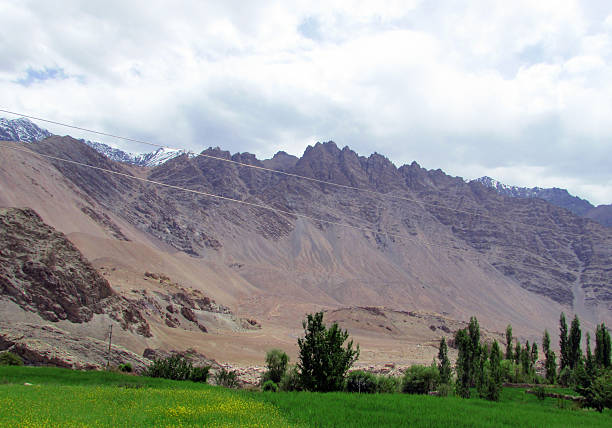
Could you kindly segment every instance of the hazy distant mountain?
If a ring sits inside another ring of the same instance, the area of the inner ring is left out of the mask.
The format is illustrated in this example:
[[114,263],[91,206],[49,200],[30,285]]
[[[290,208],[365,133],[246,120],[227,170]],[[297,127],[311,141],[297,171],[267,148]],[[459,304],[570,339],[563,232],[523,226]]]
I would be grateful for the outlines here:
[[500,194],[507,196],[518,198],[537,198],[545,200],[552,204],[566,209],[581,217],[590,218],[606,226],[612,226],[612,206],[606,205],[601,205],[596,207],[586,200],[570,194],[566,189],[554,188],[544,188],[536,187],[530,188],[507,185],[487,176],[472,180],[478,182],[490,188],[494,189]]

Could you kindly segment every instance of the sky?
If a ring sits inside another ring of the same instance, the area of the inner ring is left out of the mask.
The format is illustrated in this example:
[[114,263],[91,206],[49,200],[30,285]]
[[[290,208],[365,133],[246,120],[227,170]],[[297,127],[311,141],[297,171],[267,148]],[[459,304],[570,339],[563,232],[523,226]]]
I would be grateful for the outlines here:
[[[315,1],[95,1],[4,1],[0,2],[0,108],[173,147],[199,151],[215,145],[232,152],[250,152],[267,159],[280,149],[300,157],[307,145],[330,140],[366,156],[375,151],[386,156],[398,166],[416,161],[423,167],[470,179],[487,175],[511,185],[565,188],[595,204],[612,204],[612,1],[599,1],[505,1]],[[40,123],[51,132],[99,141],[130,151],[152,151],[148,147]]]

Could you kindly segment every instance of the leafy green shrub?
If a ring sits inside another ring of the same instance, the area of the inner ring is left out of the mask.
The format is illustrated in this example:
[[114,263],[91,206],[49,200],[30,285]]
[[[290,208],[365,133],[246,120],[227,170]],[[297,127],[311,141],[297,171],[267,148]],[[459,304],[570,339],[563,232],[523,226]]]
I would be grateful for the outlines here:
[[346,392],[371,393],[376,393],[376,377],[371,373],[360,370],[356,370],[348,374],[346,382]]
[[586,399],[585,404],[587,407],[591,407],[601,412],[606,408],[612,408],[612,370],[607,370],[605,373],[593,379],[590,386],[584,393],[585,399]]
[[230,371],[223,367],[222,369],[215,374],[214,378],[217,385],[226,387],[231,388],[235,388],[238,386],[237,373],[234,371]]
[[191,373],[189,380],[193,381],[194,382],[206,383],[208,378],[210,367],[211,366],[206,366],[202,367],[193,367]]
[[119,371],[127,373],[131,373],[133,370],[131,363],[123,363],[125,364],[120,364],[118,367]]
[[546,397],[546,392],[544,387],[542,386],[538,386],[534,388],[534,390],[535,396],[539,399],[537,400],[543,401]]
[[17,355],[9,351],[4,352],[0,353],[0,365],[15,366],[22,366],[23,364],[23,360]]
[[163,359],[154,360],[152,364],[145,370],[144,375],[149,377],[170,379],[173,380],[190,380],[193,368],[192,364],[182,356],[176,354]]
[[566,387],[571,385],[572,383],[572,371],[569,367],[565,366],[559,373],[558,379],[557,379],[559,384]]
[[265,391],[277,392],[278,390],[278,385],[274,382],[272,380],[268,380],[264,382],[262,386],[262,390]]
[[380,375],[376,377],[376,392],[381,393],[398,393],[401,389],[401,378],[394,376],[390,376]]
[[437,392],[438,390],[438,396],[442,397],[446,397],[451,396],[454,394],[454,389],[452,385],[450,384],[445,384],[443,383],[438,385]]
[[285,374],[282,378],[280,384],[279,382],[279,387],[281,391],[300,391],[304,389],[301,384],[300,375],[297,366],[292,366],[287,370]]
[[439,371],[435,365],[429,366],[413,365],[405,372],[403,380],[402,392],[412,394],[427,394],[430,392],[435,390],[439,383]]
[[266,355],[266,365],[268,370],[264,374],[263,380],[271,380],[277,384],[280,382],[286,371],[289,360],[288,355],[284,352],[278,349],[273,349],[268,351]]
[[313,314],[308,314],[306,319],[302,324],[305,334],[304,338],[298,338],[299,356],[298,366],[302,385],[306,390],[324,392],[343,390],[346,374],[349,369],[358,358],[359,354],[359,345],[354,349],[352,340],[348,341],[345,348],[344,344],[349,338],[348,332],[339,328],[338,323],[333,323],[328,329],[323,322],[323,311]]

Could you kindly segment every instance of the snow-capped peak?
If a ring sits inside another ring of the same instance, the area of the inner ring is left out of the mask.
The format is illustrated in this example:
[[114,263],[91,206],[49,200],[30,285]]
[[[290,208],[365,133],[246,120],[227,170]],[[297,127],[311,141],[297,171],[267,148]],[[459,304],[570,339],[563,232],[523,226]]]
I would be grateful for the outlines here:
[[[132,164],[140,166],[157,166],[162,164],[171,159],[187,152],[180,149],[164,148],[160,148],[152,152],[144,153],[136,153],[126,152],[120,149],[112,147],[106,144],[81,139],[81,141],[100,153],[113,160],[120,162]],[[15,141],[33,143],[44,139],[53,135],[48,131],[39,127],[35,124],[26,118],[22,118],[10,120],[5,118],[0,118],[0,140],[9,141]]]
[[82,140],[83,142],[110,159],[120,162],[127,163],[139,166],[151,167],[160,165],[171,159],[187,153],[185,150],[161,147],[152,152],[144,153],[136,153],[126,152],[120,149],[114,148],[106,144]]
[[34,142],[42,140],[52,135],[51,133],[46,130],[39,127],[26,118],[20,118],[11,120],[4,118],[0,118],[0,140],[9,141]]

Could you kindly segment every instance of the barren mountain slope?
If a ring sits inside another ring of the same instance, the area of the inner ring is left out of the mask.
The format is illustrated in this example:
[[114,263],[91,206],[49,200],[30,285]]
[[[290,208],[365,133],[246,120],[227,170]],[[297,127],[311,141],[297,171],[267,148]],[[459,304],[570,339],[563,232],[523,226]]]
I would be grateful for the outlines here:
[[[98,268],[103,267],[113,287],[129,289],[146,271],[163,272],[184,286],[196,288],[236,311],[238,316],[252,317],[262,322],[262,332],[240,333],[224,342],[217,337],[217,346],[235,347],[237,356],[241,340],[254,354],[269,341],[292,344],[304,313],[321,307],[332,309],[347,306],[383,306],[404,311],[422,310],[445,314],[450,318],[465,320],[476,313],[482,325],[501,332],[509,321],[522,336],[539,337],[544,326],[555,332],[559,312],[577,310],[583,320],[610,320],[611,235],[607,229],[538,200],[508,199],[477,184],[466,184],[439,171],[427,171],[414,164],[397,169],[380,154],[362,158],[347,148],[340,150],[331,142],[310,147],[289,171],[343,184],[383,192],[392,198],[250,169],[204,157],[179,157],[151,170],[126,167],[110,161],[73,139],[55,137],[33,146],[38,151],[195,190],[272,206],[292,214],[284,214],[140,182],[61,162],[38,160],[27,154],[2,149],[1,179],[20,188],[1,187],[0,204],[33,206],[46,221],[64,231]],[[197,341],[197,332],[161,332],[155,337],[166,337],[172,343]],[[207,154],[260,165],[255,156],[209,149]],[[300,214],[357,227],[351,228],[311,221]]]

